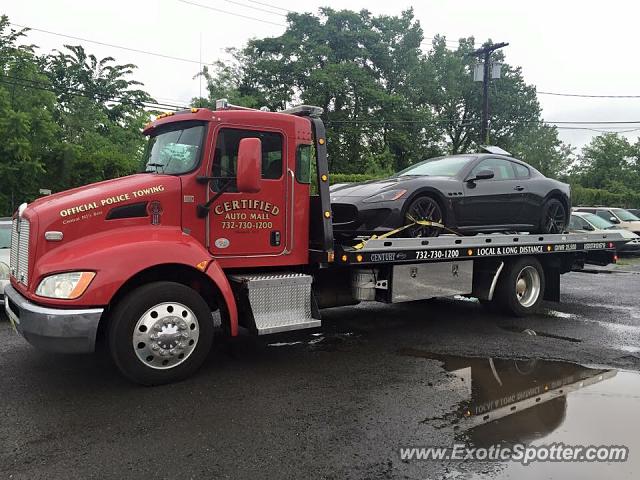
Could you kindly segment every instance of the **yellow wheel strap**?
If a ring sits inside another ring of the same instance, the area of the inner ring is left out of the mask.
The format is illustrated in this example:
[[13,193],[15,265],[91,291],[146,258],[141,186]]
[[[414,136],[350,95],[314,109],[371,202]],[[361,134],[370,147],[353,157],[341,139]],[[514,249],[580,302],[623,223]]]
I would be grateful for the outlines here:
[[365,247],[366,243],[370,240],[375,240],[384,239],[392,236],[406,229],[416,225],[434,227],[442,229],[452,233],[456,235],[460,234],[448,228],[444,225],[442,223],[428,220],[416,220],[408,214],[407,216],[408,219],[413,222],[380,235],[373,235],[367,239],[357,244],[352,248],[359,250]]

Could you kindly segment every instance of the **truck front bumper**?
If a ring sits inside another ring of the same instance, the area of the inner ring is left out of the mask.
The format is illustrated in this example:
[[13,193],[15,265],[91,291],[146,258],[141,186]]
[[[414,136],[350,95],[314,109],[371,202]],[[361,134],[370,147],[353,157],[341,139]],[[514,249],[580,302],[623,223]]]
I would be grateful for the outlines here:
[[103,308],[83,309],[70,310],[57,308],[48,308],[37,305],[25,298],[15,289],[8,284],[5,288],[5,309],[10,321],[14,324],[19,333],[30,343],[40,349],[51,352],[64,353],[89,353],[94,351],[98,325],[104,310]]

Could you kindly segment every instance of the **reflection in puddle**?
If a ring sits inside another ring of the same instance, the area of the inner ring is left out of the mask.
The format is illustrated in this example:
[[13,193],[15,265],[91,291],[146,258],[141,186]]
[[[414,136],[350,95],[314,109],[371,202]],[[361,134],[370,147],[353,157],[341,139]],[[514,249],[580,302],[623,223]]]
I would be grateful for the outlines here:
[[617,376],[615,370],[594,369],[570,363],[535,360],[515,360],[484,358],[464,358],[433,354],[419,350],[404,350],[402,354],[440,360],[447,371],[457,379],[448,387],[458,389],[465,400],[459,404],[457,411],[449,417],[450,424],[455,424],[460,436],[474,445],[481,446],[502,443],[528,442],[547,435],[562,424],[567,410],[567,395],[573,392]]

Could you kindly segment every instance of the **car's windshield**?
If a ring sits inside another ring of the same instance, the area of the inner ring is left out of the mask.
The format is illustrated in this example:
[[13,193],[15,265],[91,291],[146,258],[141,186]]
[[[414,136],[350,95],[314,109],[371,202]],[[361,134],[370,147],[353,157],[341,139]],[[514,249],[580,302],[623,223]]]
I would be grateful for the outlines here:
[[11,238],[11,224],[0,224],[0,249],[10,248]]
[[412,166],[398,173],[397,176],[419,175],[434,176],[443,176],[452,177],[457,175],[467,163],[471,161],[476,157],[470,156],[451,156],[449,157],[440,157],[427,160]]
[[205,125],[190,122],[172,125],[168,128],[162,129],[157,134],[153,134],[149,139],[143,159],[144,172],[156,172],[170,174],[182,174],[190,171],[198,164],[201,154]]
[[638,217],[624,209],[614,209],[613,211],[618,218],[622,221],[636,221],[640,220]]
[[592,225],[598,229],[610,229],[617,228],[615,225],[604,219],[594,214],[588,213],[582,215],[582,218]]

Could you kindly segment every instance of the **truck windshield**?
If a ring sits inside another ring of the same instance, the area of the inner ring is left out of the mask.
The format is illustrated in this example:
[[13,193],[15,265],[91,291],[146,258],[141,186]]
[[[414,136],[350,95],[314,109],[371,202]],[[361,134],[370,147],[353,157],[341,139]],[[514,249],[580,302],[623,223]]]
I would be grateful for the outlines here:
[[191,171],[198,165],[201,155],[205,127],[202,123],[187,122],[170,125],[165,127],[159,127],[158,131],[150,136],[143,159],[144,171],[171,174],[182,174]]

